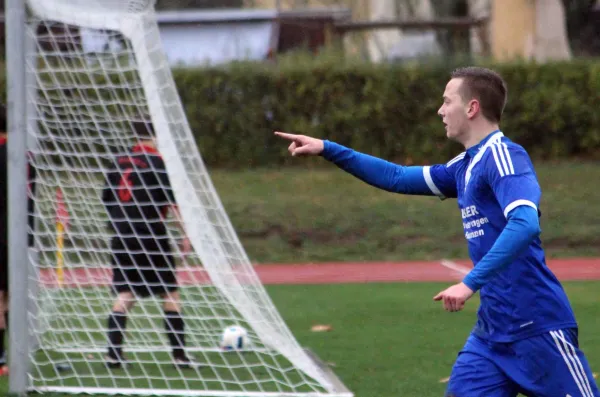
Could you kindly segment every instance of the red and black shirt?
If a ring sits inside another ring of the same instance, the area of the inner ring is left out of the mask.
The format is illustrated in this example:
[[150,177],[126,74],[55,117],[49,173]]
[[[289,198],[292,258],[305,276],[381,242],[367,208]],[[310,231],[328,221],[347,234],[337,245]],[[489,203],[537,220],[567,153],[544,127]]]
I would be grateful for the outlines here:
[[175,201],[163,159],[155,148],[139,144],[132,148],[129,154],[117,157],[112,167],[108,172],[102,198],[110,219],[110,223],[114,231],[118,233],[121,238],[148,238],[165,236],[168,232],[164,223],[164,218],[169,208]]

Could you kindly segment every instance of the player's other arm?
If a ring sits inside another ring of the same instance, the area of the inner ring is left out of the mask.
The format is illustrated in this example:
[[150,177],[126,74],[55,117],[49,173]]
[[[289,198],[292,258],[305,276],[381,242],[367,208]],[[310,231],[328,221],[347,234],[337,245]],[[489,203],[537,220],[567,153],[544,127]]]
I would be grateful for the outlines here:
[[293,156],[320,155],[327,160],[335,164],[340,168],[368,184],[386,191],[405,194],[420,195],[437,195],[444,198],[453,196],[452,189],[455,185],[452,181],[446,184],[450,187],[450,192],[445,194],[433,183],[430,167],[414,166],[401,166],[370,155],[357,152],[351,149],[333,142],[301,135],[290,134],[276,131],[275,134],[292,142],[288,149]]
[[172,214],[175,220],[176,226],[180,231],[183,236],[181,243],[181,250],[184,254],[190,252],[191,248],[191,244],[185,229],[185,224],[178,205],[175,199],[169,178],[163,160],[156,158],[156,162],[153,167],[159,172],[156,173],[161,187],[164,193],[166,201],[168,202],[168,209]]
[[473,291],[477,291],[481,288],[502,271],[527,249],[530,244],[539,236],[541,232],[537,210],[527,205],[519,205],[510,211],[507,215],[508,222],[492,247],[488,252],[467,275],[462,282]]
[[488,253],[481,259],[463,281],[471,289],[476,292],[518,258],[541,233],[538,209],[541,191],[532,167],[529,157],[522,147],[512,144],[493,145],[486,161],[486,175],[488,182],[507,219],[507,224]]
[[177,227],[179,228],[182,233],[185,233],[185,229],[184,222],[181,215],[179,207],[176,203],[171,203],[173,204],[170,204],[169,208],[176,222]]
[[172,213],[174,218],[175,218],[176,224],[181,233],[183,237],[180,243],[180,248],[183,253],[189,253],[192,249],[190,240],[186,232],[184,222],[180,212],[179,206],[175,203],[176,204],[171,204],[169,208]]
[[433,300],[442,300],[447,311],[458,311],[462,309],[466,301],[478,290],[500,273],[525,251],[529,246],[541,233],[539,224],[538,209],[541,191],[528,155],[523,148],[513,144],[500,143],[493,145],[485,155],[482,161],[485,171],[484,175],[507,219],[505,227],[489,251],[464,278],[462,282],[452,286],[436,295]]

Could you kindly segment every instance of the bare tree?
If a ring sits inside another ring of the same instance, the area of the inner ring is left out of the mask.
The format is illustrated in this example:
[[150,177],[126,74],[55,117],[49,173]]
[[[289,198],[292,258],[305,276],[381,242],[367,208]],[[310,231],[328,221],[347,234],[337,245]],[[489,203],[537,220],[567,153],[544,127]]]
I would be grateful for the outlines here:
[[572,55],[567,36],[565,9],[563,2],[560,0],[536,0],[536,7],[535,36],[533,39],[533,46],[531,55],[538,61],[559,60],[570,59]]
[[579,56],[600,56],[600,0],[563,0],[566,16],[568,37],[574,55]]
[[[437,32],[438,40],[443,50],[448,56],[457,55],[467,55],[471,53],[471,49],[470,32],[466,30],[458,31],[453,31],[448,30]],[[468,0],[439,0],[435,2],[435,15],[440,18],[457,17],[465,17],[469,16],[469,4]]]

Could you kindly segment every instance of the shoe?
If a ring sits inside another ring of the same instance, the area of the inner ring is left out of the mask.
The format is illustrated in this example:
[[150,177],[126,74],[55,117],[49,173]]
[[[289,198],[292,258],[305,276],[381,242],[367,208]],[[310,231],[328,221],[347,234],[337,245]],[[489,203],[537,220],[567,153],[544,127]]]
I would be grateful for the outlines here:
[[181,369],[197,369],[201,367],[201,365],[189,357],[187,356],[181,356],[183,357],[178,357],[173,359],[173,364],[176,368]]
[[128,367],[129,363],[124,357],[118,358],[113,357],[109,355],[106,355],[104,359],[105,365],[110,369],[118,369],[124,367]]
[[9,369],[7,365],[2,365],[0,368],[0,376],[8,376],[9,374]]

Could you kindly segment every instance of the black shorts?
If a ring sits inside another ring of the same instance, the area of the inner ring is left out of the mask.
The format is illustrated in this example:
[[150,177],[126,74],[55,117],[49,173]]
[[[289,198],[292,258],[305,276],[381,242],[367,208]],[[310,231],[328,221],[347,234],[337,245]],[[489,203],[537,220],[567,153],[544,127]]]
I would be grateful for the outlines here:
[[9,288],[9,265],[8,260],[9,262],[8,251],[8,245],[5,240],[0,242],[0,291],[8,292]]
[[121,238],[115,237],[111,242],[113,272],[112,287],[114,293],[130,292],[139,297],[146,297],[152,295],[159,295],[174,291],[178,289],[175,264],[168,238],[156,239]]

